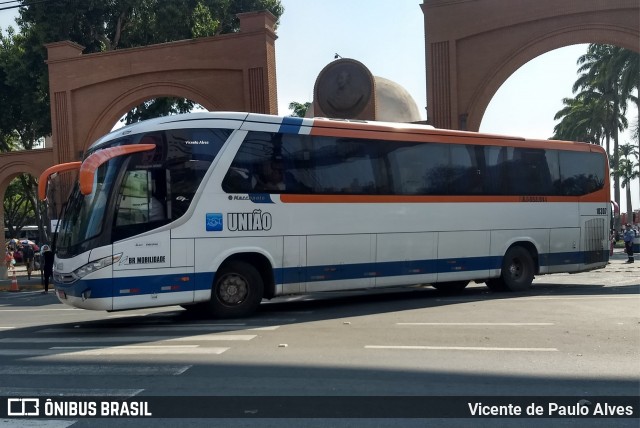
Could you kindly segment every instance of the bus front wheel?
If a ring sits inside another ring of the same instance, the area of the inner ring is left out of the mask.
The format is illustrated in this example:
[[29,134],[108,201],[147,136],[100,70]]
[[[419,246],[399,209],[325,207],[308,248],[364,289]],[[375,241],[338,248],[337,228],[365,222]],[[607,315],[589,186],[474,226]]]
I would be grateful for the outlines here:
[[523,291],[529,289],[534,278],[535,267],[533,259],[530,253],[524,247],[516,246],[509,249],[506,253],[502,262],[501,277],[487,281],[487,286],[494,291]]
[[222,266],[216,274],[216,278],[212,290],[212,294],[209,306],[211,314],[218,318],[231,318],[248,316],[256,310],[262,300],[264,287],[261,275],[252,265],[242,261],[230,261]]

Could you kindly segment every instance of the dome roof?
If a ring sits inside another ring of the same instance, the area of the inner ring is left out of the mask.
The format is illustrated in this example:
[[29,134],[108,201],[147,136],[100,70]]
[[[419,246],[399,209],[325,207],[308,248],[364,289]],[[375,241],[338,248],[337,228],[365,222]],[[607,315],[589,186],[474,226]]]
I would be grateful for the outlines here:
[[376,110],[376,120],[380,121],[399,122],[414,122],[422,120],[419,110],[415,101],[406,89],[397,83],[385,78],[374,76],[375,82]]
[[[376,116],[375,120],[379,121],[398,122],[408,123],[409,122],[417,122],[422,120],[417,104],[413,98],[406,89],[397,83],[388,79],[377,76],[374,76],[375,86],[376,110]],[[313,102],[306,113],[306,117],[314,117]]]

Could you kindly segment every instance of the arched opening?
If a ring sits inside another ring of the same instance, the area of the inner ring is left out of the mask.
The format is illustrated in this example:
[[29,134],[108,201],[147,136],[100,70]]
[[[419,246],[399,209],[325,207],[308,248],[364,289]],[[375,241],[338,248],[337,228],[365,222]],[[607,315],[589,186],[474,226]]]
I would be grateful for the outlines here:
[[[549,51],[531,60],[516,70],[500,87],[490,101],[483,115],[479,131],[484,132],[541,139],[550,139],[554,134],[554,128],[560,121],[554,119],[555,114],[565,107],[562,98],[574,98],[572,88],[579,76],[577,61],[579,57],[587,53],[588,44],[576,44]],[[618,136],[619,145],[631,144],[637,148],[638,142],[633,132],[638,122],[638,111],[636,103],[628,101],[625,116],[629,127]],[[640,193],[638,179],[633,179],[630,185],[631,202],[634,208],[640,206]],[[626,211],[627,201],[626,190],[620,193],[620,206]],[[608,154],[613,158],[613,146]],[[612,199],[615,190],[612,186]],[[638,95],[636,90],[634,97]],[[613,186],[615,180],[611,180]]]
[[209,110],[197,102],[188,98],[178,97],[156,97],[142,101],[121,116],[119,120],[114,124],[111,131],[127,125],[141,121],[158,117],[177,114],[200,111],[207,111]]

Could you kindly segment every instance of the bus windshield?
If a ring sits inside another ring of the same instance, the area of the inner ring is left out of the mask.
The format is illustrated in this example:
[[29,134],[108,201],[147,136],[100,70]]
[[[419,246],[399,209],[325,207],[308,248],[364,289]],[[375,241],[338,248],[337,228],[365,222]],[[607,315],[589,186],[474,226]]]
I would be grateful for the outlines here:
[[[84,196],[78,183],[72,192],[60,223],[56,249],[58,257],[67,258],[100,246],[106,245],[165,225],[183,216],[191,204],[198,188],[214,159],[231,133],[228,129],[179,129],[134,135],[99,146],[99,150],[132,144],[152,144],[155,149],[116,156],[101,164],[95,171],[91,192]],[[87,158],[98,149],[89,152]]]
[[89,195],[83,195],[80,191],[79,185],[76,184],[68,200],[65,212],[59,224],[58,235],[56,247],[59,256],[63,257],[81,253],[90,249],[95,245],[94,239],[100,236],[102,231],[109,198],[114,186],[118,172],[124,160],[123,158],[114,158],[99,167],[95,175],[93,190]]

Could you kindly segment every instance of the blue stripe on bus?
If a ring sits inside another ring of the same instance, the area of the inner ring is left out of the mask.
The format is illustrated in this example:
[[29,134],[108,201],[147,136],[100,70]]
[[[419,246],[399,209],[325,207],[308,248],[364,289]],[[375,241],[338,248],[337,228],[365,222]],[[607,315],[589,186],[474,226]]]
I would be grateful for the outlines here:
[[[502,257],[495,256],[453,259],[396,261],[388,262],[316,266],[274,269],[275,283],[284,284],[307,282],[314,282],[401,276],[422,275],[426,274],[483,271],[500,268]],[[90,298],[126,297],[136,295],[157,294],[181,291],[193,291],[210,290],[216,272],[206,272],[204,273],[184,273],[184,277],[188,277],[189,281],[179,282],[175,279],[181,275],[152,275],[141,277],[136,277],[90,280],[81,280],[69,285],[55,284],[56,289],[63,290],[68,296],[81,297],[83,292],[90,290]],[[590,252],[573,252],[542,254],[539,258],[539,265],[544,267],[578,264],[587,264],[608,261],[609,251],[594,251]]]
[[303,118],[293,117],[284,117],[278,132],[280,133],[297,134],[299,133],[301,127],[303,122]]

